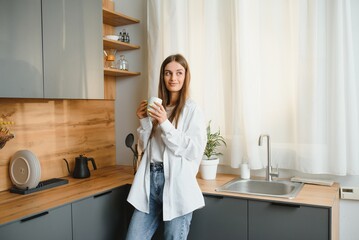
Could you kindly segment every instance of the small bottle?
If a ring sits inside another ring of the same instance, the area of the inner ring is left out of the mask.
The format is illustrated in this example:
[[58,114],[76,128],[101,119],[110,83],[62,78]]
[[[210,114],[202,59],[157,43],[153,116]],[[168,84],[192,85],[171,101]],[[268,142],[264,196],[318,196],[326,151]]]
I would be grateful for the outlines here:
[[249,179],[250,177],[250,169],[248,163],[245,162],[241,164],[241,178],[244,179]]
[[123,35],[122,37],[122,32],[119,32],[119,37],[118,41],[122,41]]
[[124,55],[120,55],[120,60],[118,62],[118,69],[128,71],[128,61],[126,60]]
[[130,40],[129,33],[127,33],[125,38],[125,42],[128,43],[130,43]]
[[126,31],[124,28],[122,31],[122,36],[121,40],[122,42],[126,42]]

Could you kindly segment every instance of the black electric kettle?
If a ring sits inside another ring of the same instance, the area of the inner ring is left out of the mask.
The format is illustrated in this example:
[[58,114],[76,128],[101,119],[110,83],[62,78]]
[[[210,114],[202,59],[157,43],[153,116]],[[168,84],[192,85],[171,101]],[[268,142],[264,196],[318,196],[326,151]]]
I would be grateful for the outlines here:
[[79,156],[75,158],[75,167],[73,173],[71,174],[68,162],[65,158],[63,159],[66,163],[69,174],[73,176],[75,178],[86,178],[90,177],[90,171],[88,167],[88,161],[91,161],[93,166],[93,169],[96,170],[97,168],[97,167],[93,158],[88,158],[82,155],[79,155]]

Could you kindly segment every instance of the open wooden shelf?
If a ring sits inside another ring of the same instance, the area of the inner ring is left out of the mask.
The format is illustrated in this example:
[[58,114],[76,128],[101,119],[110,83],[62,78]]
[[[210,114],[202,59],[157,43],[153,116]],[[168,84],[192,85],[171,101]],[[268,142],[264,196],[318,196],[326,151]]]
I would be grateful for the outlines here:
[[125,15],[105,8],[103,8],[103,23],[109,25],[116,27],[117,26],[121,26],[126,25],[139,23],[140,22],[139,20]]
[[[103,14],[103,36],[116,34],[117,31],[116,28],[122,26],[140,23],[140,20],[123,14],[118,12],[114,11],[114,2],[111,0],[103,0],[102,10]],[[105,99],[116,99],[116,81],[119,79],[129,77],[139,76],[142,73],[109,68],[104,67],[105,93]],[[135,50],[140,49],[140,46],[129,43],[123,43],[125,42],[111,40],[103,37],[103,49],[114,49],[118,50],[119,55],[122,51]]]
[[104,75],[109,76],[122,77],[126,76],[130,77],[132,76],[136,76],[140,75],[140,72],[134,72],[122,70],[114,69],[105,68],[104,71]]
[[129,50],[133,50],[141,48],[139,47],[141,46],[137,45],[126,43],[119,41],[112,40],[106,39],[104,36],[103,41],[103,45],[105,49],[117,49],[121,51]]

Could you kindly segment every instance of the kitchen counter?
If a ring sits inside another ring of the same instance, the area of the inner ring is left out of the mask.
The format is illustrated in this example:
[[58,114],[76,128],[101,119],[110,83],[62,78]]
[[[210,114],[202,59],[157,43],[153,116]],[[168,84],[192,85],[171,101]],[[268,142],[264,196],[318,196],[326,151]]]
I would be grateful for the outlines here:
[[[68,184],[26,195],[20,195],[6,191],[0,192],[0,225],[6,223],[10,222],[50,209],[82,199],[126,184],[131,184],[133,180],[133,168],[129,166],[112,166],[110,167],[102,168],[95,171],[91,171],[91,177],[86,179],[76,179],[69,177],[64,177],[69,180]],[[335,184],[330,187],[305,184],[303,188],[295,199],[287,199],[240,194],[232,193],[216,192],[215,188],[238,176],[226,174],[217,174],[217,180],[204,180],[199,178],[198,181],[203,193],[210,194],[230,196],[249,199],[266,200],[280,202],[287,202],[333,208],[334,219],[338,219],[339,185]]]
[[278,202],[283,202],[296,204],[309,205],[319,206],[324,207],[333,207],[337,203],[339,196],[339,185],[340,184],[336,183],[331,186],[324,186],[308,184],[304,184],[302,189],[294,199],[290,199],[274,197],[260,196],[245,194],[221,192],[216,192],[215,189],[220,186],[226,183],[234,178],[238,177],[237,175],[221,174],[217,174],[216,180],[205,180],[198,178],[198,182],[201,188],[203,193],[219,195],[228,196],[232,196],[244,198],[249,199],[264,200],[268,200]]
[[111,166],[92,171],[90,178],[82,179],[75,179],[71,177],[63,177],[69,180],[68,184],[37,192],[25,195],[16,194],[5,191],[0,192],[0,225],[5,223],[10,222],[47,210],[82,199],[92,195],[95,195],[126,184],[131,184],[133,180],[133,168],[128,166]]

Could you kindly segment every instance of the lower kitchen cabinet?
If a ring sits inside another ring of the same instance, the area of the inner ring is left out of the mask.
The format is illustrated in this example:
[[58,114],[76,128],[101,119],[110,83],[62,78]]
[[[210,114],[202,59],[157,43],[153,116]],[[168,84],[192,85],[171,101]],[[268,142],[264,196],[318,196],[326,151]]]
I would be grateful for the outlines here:
[[130,185],[126,185],[74,202],[21,219],[11,223],[0,225],[0,240],[21,240],[25,239],[36,240],[94,240],[109,240],[124,239],[126,235],[128,226],[132,215],[133,207],[127,201]]
[[82,239],[91,240],[108,240],[123,239],[125,238],[129,221],[131,215],[129,211],[130,207],[126,200],[129,192],[129,184],[100,194],[98,194],[73,203],[72,204],[73,239],[74,240],[84,240]]
[[212,240],[220,239],[253,240],[273,239],[280,240],[327,240],[332,239],[331,234],[331,209],[329,208],[267,201],[262,201],[211,195],[205,195],[206,206],[194,212],[189,234],[188,239],[193,240],[201,239]]
[[287,203],[278,203],[252,200],[248,200],[248,204],[249,240],[259,240],[266,239],[287,240],[289,239],[294,240],[326,240],[331,239],[330,234],[330,209],[326,208],[306,206]]
[[[252,240],[274,239],[279,240],[325,240],[336,239],[332,234],[332,208],[296,204],[292,203],[240,198],[225,196],[205,194],[205,207],[194,211],[188,237],[189,240],[196,240],[200,239],[213,240],[221,239]],[[78,201],[9,223],[0,226],[0,238],[5,240],[30,239],[43,240],[41,239],[64,240],[70,239],[77,240],[108,240],[125,239],[132,214],[134,208],[126,201],[131,185],[125,185],[102,193],[82,199]],[[152,239],[157,240],[163,239],[163,225],[162,223]]]
[[199,239],[213,240],[222,239],[233,239],[242,240],[247,239],[247,200],[235,198],[213,195],[205,195],[205,207],[201,209],[194,211],[189,234],[188,239],[198,240]]
[[71,211],[71,204],[63,206],[34,215],[9,224],[7,224],[0,226],[0,239],[5,240],[21,240],[25,239],[48,240],[72,240]]

